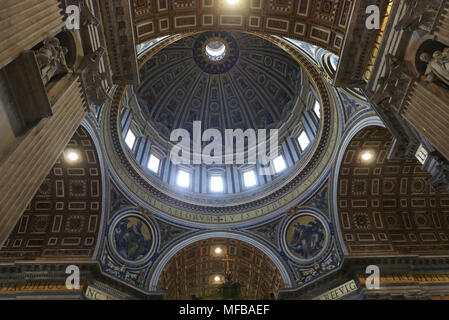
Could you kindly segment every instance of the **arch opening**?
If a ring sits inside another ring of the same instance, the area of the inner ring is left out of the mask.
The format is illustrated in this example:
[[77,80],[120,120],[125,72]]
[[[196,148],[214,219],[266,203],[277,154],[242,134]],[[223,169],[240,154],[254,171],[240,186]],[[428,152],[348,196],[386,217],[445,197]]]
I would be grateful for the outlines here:
[[285,287],[285,283],[277,266],[263,251],[251,244],[241,240],[229,238],[209,238],[192,243],[179,250],[168,260],[163,269],[157,285],[158,291],[165,291],[167,300],[203,300],[218,299],[269,300],[275,298],[279,289]]

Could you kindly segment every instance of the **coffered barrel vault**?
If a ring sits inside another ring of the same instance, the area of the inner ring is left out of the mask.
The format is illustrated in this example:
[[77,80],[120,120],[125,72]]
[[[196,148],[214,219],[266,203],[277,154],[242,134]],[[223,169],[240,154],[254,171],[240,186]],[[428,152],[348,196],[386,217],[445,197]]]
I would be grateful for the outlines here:
[[181,0],[177,1],[161,0],[154,1],[148,0],[133,0],[134,10],[135,30],[138,44],[165,35],[184,32],[214,30],[225,30],[259,32],[290,37],[318,45],[333,52],[338,52],[342,46],[345,31],[351,11],[353,0],[242,0],[233,5],[229,4],[226,0]]
[[[54,259],[91,259],[94,253],[101,219],[102,205],[102,180],[100,162],[94,143],[85,127],[79,127],[63,152],[39,188],[33,199],[28,205],[24,213],[0,251],[0,261],[15,259],[19,260]],[[70,159],[75,155],[79,158],[76,160]]]
[[230,261],[230,269],[233,274],[233,280],[242,284],[241,299],[257,299],[270,300],[270,294],[276,295],[277,290],[285,286],[279,271],[273,262],[263,252],[251,245],[239,240],[214,238],[193,243],[181,250],[172,257],[166,265],[159,280],[159,290],[167,290],[166,299],[191,299],[193,295],[203,299],[219,297],[217,285],[223,283],[223,271],[227,268],[226,263]]
[[[392,140],[392,136],[386,129],[378,127],[368,127],[357,134],[351,142],[344,156],[339,175],[338,200],[338,207],[341,230],[350,255],[361,256],[412,254],[445,254],[449,248],[449,194],[434,190],[428,183],[430,175],[422,170],[420,163],[416,160],[395,160],[387,158],[387,152]],[[361,158],[364,152],[373,152],[373,160],[365,161]]]

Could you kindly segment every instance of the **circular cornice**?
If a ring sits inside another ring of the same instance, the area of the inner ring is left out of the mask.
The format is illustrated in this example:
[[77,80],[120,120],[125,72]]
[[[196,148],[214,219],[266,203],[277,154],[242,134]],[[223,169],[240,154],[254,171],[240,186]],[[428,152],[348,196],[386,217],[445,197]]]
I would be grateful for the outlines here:
[[[226,206],[214,206],[209,204],[193,203],[180,199],[161,191],[150,183],[147,178],[139,172],[137,166],[123,150],[122,141],[119,131],[119,117],[121,106],[121,102],[126,90],[126,86],[118,86],[115,90],[112,102],[107,106],[104,114],[103,131],[107,147],[109,162],[113,173],[127,190],[136,197],[137,201],[157,214],[161,214],[180,223],[193,224],[201,226],[248,224],[267,219],[283,210],[295,205],[309,195],[310,188],[318,184],[326,176],[334,155],[340,130],[339,111],[331,89],[327,83],[320,77],[320,72],[313,63],[306,58],[293,46],[283,39],[275,37],[255,34],[279,46],[292,56],[304,69],[315,86],[319,95],[322,107],[321,130],[315,142],[315,152],[309,154],[306,165],[293,177],[285,182],[279,189],[258,199],[253,199],[241,204]],[[164,43],[145,53],[140,64],[141,65],[162,48]],[[174,42],[172,37],[166,41]]]

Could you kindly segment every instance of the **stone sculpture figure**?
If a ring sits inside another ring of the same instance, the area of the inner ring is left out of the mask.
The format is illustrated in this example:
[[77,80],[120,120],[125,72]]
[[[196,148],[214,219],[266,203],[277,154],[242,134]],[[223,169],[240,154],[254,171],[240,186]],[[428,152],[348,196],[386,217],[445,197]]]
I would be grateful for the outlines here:
[[88,26],[90,25],[95,27],[99,26],[100,23],[98,19],[91,11],[88,6],[85,0],[82,1],[80,1],[80,6],[81,10],[80,11],[82,23],[83,26]]
[[432,176],[429,182],[431,186],[437,190],[444,192],[447,192],[449,188],[449,163],[438,151],[434,151],[429,154],[429,158],[433,158],[435,163],[431,172]]
[[67,48],[61,46],[59,40],[53,37],[43,40],[43,45],[36,53],[36,57],[41,73],[42,79],[45,86],[53,79],[57,76],[69,72],[69,68],[67,66],[65,56],[68,52]]
[[427,64],[427,69],[425,73],[425,78],[427,82],[440,82],[449,87],[449,48],[446,48],[442,51],[438,51],[434,52],[432,56],[428,53],[421,53],[420,60]]
[[385,75],[379,79],[379,85],[377,89],[371,98],[375,104],[380,104],[386,102],[398,108],[398,104],[401,102],[406,90],[409,81],[405,76],[405,71],[403,63],[396,57],[391,55],[387,55],[385,61]]
[[434,22],[435,18],[438,14],[439,1],[433,0],[406,0],[406,12],[402,19],[398,23],[395,27],[395,31],[403,30],[411,32],[420,28],[428,30]]
[[107,79],[107,74],[99,71],[101,58],[102,58],[106,51],[102,46],[95,51],[85,56],[84,61],[84,65],[83,78],[85,83],[85,87],[88,98],[90,102],[96,105],[102,105],[106,100],[110,100],[112,99],[108,93],[103,86],[102,81]]

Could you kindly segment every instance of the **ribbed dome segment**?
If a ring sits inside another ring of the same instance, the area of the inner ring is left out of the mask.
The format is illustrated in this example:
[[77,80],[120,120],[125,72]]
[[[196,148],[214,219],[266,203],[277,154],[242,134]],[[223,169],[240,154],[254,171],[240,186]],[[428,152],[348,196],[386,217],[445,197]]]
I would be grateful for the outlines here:
[[[191,131],[193,121],[202,121],[204,129],[215,128],[220,130],[237,128],[246,129],[250,128],[257,129],[279,127],[290,109],[300,80],[300,66],[285,52],[267,41],[254,36],[241,33],[215,32],[208,32],[185,38],[171,45],[149,60],[141,71],[142,85],[137,89],[144,118],[166,136],[174,129],[183,128]],[[222,52],[222,43],[225,48],[224,56],[218,61],[211,60],[206,48]]]

